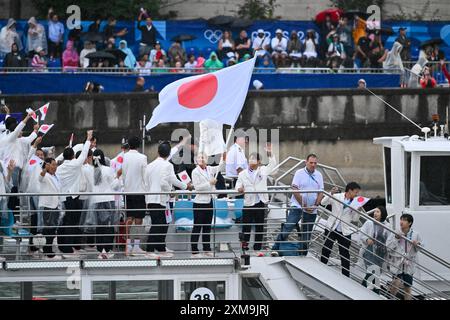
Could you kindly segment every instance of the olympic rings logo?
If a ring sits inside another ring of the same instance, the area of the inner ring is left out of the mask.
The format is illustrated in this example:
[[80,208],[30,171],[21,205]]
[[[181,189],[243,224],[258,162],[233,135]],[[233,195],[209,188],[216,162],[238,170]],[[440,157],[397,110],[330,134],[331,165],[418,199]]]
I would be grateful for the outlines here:
[[213,30],[209,29],[204,32],[204,37],[209,41],[214,44],[218,42],[219,42],[222,37],[223,33],[221,30]]

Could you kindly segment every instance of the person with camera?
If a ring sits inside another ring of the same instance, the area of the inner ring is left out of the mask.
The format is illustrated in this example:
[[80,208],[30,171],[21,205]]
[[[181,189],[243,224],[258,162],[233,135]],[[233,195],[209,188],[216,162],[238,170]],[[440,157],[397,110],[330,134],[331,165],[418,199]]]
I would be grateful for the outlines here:
[[[53,240],[55,239],[57,229],[60,212],[60,206],[59,197],[56,195],[41,195],[39,198],[39,207],[42,211],[44,224],[43,229],[43,235],[46,240],[43,250],[46,260],[62,260],[61,256],[55,254],[52,249]],[[55,159],[51,158],[46,158],[42,165],[42,170],[38,178],[40,193],[43,194],[49,193],[56,194],[61,192],[61,185],[57,175],[56,177],[57,165]]]
[[436,87],[437,83],[435,79],[431,74],[429,67],[424,67],[423,74],[423,75],[420,80],[420,84],[422,88],[432,88]]

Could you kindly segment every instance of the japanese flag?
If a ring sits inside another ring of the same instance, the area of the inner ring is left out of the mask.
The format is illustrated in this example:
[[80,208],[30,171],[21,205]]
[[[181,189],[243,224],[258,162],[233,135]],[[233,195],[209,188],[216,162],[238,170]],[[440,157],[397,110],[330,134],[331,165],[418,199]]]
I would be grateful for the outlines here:
[[54,125],[54,124],[49,125],[45,124],[41,126],[39,130],[39,132],[43,134],[43,135],[47,134]]
[[185,171],[178,173],[178,176],[182,182],[187,184],[191,182],[191,179],[186,171]]
[[160,104],[153,110],[153,114],[145,129],[149,130],[161,123],[180,122],[199,122],[206,119],[210,119],[215,120],[221,124],[226,124],[234,126],[243,107],[247,94],[256,59],[256,55],[255,57],[247,61],[210,73],[184,78],[167,85],[159,94],[159,100]]
[[41,120],[44,121],[47,114],[50,103],[48,103],[46,104],[40,108],[39,107],[39,111],[41,114]]
[[119,171],[122,167],[123,162],[124,152],[121,152],[120,154],[115,157],[115,158],[110,161],[110,165],[116,172]]
[[34,155],[33,155],[28,162],[28,171],[31,172],[33,171],[36,166],[36,165],[40,165],[42,164],[42,160],[38,157]]
[[363,197],[361,196],[357,196],[359,197],[354,198],[350,206],[355,209],[358,209],[365,205],[370,199],[370,198]]
[[26,109],[27,114],[28,113],[32,113],[31,116],[33,120],[34,120],[37,124],[39,120],[36,113],[30,108]]

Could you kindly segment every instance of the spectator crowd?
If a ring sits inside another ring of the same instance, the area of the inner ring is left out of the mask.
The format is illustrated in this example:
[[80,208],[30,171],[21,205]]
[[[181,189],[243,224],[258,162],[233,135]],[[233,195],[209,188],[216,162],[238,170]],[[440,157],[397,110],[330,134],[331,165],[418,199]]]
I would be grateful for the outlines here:
[[[186,49],[181,39],[173,42],[168,48],[163,48],[152,20],[145,10],[141,11],[137,19],[136,29],[142,33],[136,51],[123,39],[130,31],[118,28],[116,18],[108,16],[106,26],[102,27],[102,19],[98,16],[86,30],[79,29],[67,30],[57,13],[50,9],[48,16],[48,27],[46,28],[33,17],[29,18],[24,44],[16,28],[16,21],[12,18],[0,31],[0,60],[3,59],[3,67],[11,71],[29,68],[37,72],[45,72],[50,67],[60,67],[66,72],[73,72],[80,69],[92,71],[133,73],[144,76],[154,73],[184,73],[209,72],[250,59],[253,55],[257,55],[256,72],[274,72],[276,68],[328,68],[335,72],[344,69],[364,68],[392,70],[397,69],[404,70],[403,63],[411,60],[411,42],[406,35],[406,28],[400,28],[398,36],[391,50],[386,49],[383,39],[384,29],[371,29],[367,23],[356,14],[352,16],[344,15],[337,21],[333,21],[328,14],[319,25],[318,32],[312,29],[307,30],[303,39],[299,39],[299,30],[285,30],[277,29],[273,38],[268,31],[257,29],[254,39],[244,29],[234,36],[230,30],[224,30],[216,48],[205,48],[199,52],[193,48]],[[421,55],[429,62],[441,62],[440,69],[445,73],[445,66],[437,45],[431,45],[421,50]],[[424,87],[434,87],[437,81],[427,76],[425,70],[420,70],[420,79],[416,82]],[[434,65],[430,75],[440,66]]]

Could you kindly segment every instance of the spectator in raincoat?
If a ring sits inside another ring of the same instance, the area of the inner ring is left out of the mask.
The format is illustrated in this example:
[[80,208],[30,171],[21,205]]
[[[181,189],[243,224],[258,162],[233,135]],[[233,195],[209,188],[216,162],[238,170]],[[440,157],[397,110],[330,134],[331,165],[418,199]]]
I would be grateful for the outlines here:
[[386,59],[383,63],[383,68],[386,70],[393,69],[397,69],[401,70],[401,77],[400,81],[403,87],[405,80],[403,63],[402,61],[401,54],[403,47],[400,42],[395,41],[392,48],[388,53]]
[[78,68],[79,64],[79,55],[75,47],[74,46],[74,42],[72,41],[68,41],[66,45],[66,49],[63,53],[63,59],[62,57],[63,63],[63,67],[64,71],[72,70],[76,70]]
[[18,46],[20,52],[23,48],[22,43],[20,39],[20,37],[16,30],[16,22],[14,19],[10,18],[8,21],[7,25],[2,28],[0,32],[0,57],[4,57],[7,54],[11,52],[11,47],[15,42]]
[[204,69],[208,72],[215,71],[218,69],[219,69],[223,68],[224,64],[220,61],[216,53],[214,52],[215,51],[211,52],[209,59],[205,61],[204,65]]
[[31,17],[28,21],[28,25],[29,27],[28,31],[27,44],[27,52],[37,51],[35,50],[39,47],[40,47],[47,51],[47,42],[46,33],[45,29],[42,24],[39,24],[35,18]]
[[125,66],[130,69],[134,70],[136,65],[137,61],[132,51],[128,48],[127,43],[127,41],[121,39],[119,47],[121,51],[128,55],[127,56],[124,61]]

